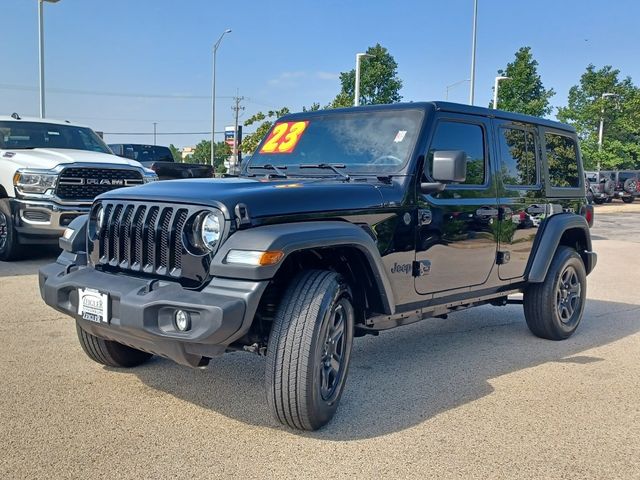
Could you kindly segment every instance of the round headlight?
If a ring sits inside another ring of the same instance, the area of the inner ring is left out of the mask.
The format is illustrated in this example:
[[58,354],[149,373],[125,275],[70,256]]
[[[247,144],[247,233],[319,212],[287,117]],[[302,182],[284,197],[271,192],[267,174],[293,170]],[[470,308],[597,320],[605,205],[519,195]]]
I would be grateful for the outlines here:
[[98,206],[98,208],[96,212],[96,223],[98,231],[102,230],[102,229],[104,225],[104,209],[102,206]]
[[194,237],[199,244],[198,247],[211,251],[215,250],[221,235],[221,226],[219,218],[217,214],[204,212],[199,215],[197,220],[194,224]]

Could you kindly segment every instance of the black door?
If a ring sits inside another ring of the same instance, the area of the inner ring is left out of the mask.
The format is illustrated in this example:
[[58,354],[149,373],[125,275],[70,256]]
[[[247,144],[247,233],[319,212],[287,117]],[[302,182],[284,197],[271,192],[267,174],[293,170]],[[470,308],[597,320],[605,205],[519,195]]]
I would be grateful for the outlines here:
[[418,193],[418,220],[416,247],[416,260],[419,267],[415,281],[416,292],[426,294],[446,291],[483,284],[487,279],[495,263],[497,244],[496,235],[498,213],[495,183],[493,179],[490,159],[493,155],[490,139],[490,121],[482,118],[451,114],[437,118],[431,141],[426,153],[424,174],[425,181],[433,181],[430,175],[433,152],[443,150],[460,150],[465,152],[467,159],[467,173],[464,183],[448,185],[443,192],[428,194]]
[[497,178],[498,197],[500,213],[499,230],[499,276],[502,280],[523,277],[540,224],[549,214],[540,174],[540,155],[539,134],[536,126],[519,122],[497,119],[493,121],[498,154],[497,169],[498,173]]

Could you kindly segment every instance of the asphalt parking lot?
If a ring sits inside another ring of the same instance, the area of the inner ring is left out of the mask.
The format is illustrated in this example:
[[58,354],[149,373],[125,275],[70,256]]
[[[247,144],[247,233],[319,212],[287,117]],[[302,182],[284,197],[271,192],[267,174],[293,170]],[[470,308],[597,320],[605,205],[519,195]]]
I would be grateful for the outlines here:
[[640,204],[597,206],[593,238],[599,257],[597,269],[589,278],[588,302],[583,322],[575,335],[564,343],[536,339],[528,332],[520,306],[483,307],[452,315],[446,320],[429,320],[356,342],[346,393],[334,422],[318,433],[301,433],[288,430],[271,418],[264,396],[264,359],[250,354],[230,354],[212,361],[207,370],[192,370],[159,358],[135,370],[123,371],[102,367],[90,361],[78,346],[72,321],[42,304],[37,289],[36,268],[52,259],[52,251],[39,253],[37,258],[13,264],[0,263],[0,478],[213,478],[218,477],[269,478],[307,477],[312,478],[576,478],[640,478],[640,267]]

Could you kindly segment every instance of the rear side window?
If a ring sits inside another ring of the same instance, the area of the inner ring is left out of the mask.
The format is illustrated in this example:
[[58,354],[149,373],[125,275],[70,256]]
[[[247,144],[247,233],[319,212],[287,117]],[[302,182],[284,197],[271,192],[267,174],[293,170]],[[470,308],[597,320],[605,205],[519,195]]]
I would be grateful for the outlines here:
[[573,188],[577,188],[580,184],[579,180],[578,167],[577,147],[576,143],[572,138],[562,135],[547,132],[545,135],[546,151],[549,175],[549,182],[552,187]]
[[537,184],[537,168],[535,142],[533,133],[522,129],[504,128],[500,128],[500,145],[501,173],[504,185],[517,186],[529,186]]
[[484,130],[481,125],[457,122],[443,121],[438,124],[431,145],[428,156],[429,171],[431,174],[431,167],[434,151],[459,150],[464,151],[467,159],[467,168],[465,185],[483,185],[485,182],[485,173],[486,167]]

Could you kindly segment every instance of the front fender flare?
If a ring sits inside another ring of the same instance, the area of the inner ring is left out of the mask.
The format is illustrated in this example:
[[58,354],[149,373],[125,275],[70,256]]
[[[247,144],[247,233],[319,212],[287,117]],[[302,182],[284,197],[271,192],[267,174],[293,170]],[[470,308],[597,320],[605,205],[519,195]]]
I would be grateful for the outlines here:
[[225,258],[230,250],[253,250],[260,251],[279,250],[284,252],[285,258],[294,252],[309,249],[342,246],[355,247],[363,253],[373,273],[386,314],[395,313],[395,301],[391,285],[385,271],[382,260],[374,240],[361,228],[351,223],[340,221],[313,221],[261,226],[236,232],[224,243],[214,257],[210,269],[212,276],[251,280],[267,280],[273,278],[282,264],[282,261],[275,265],[267,266],[250,266],[225,263]]

